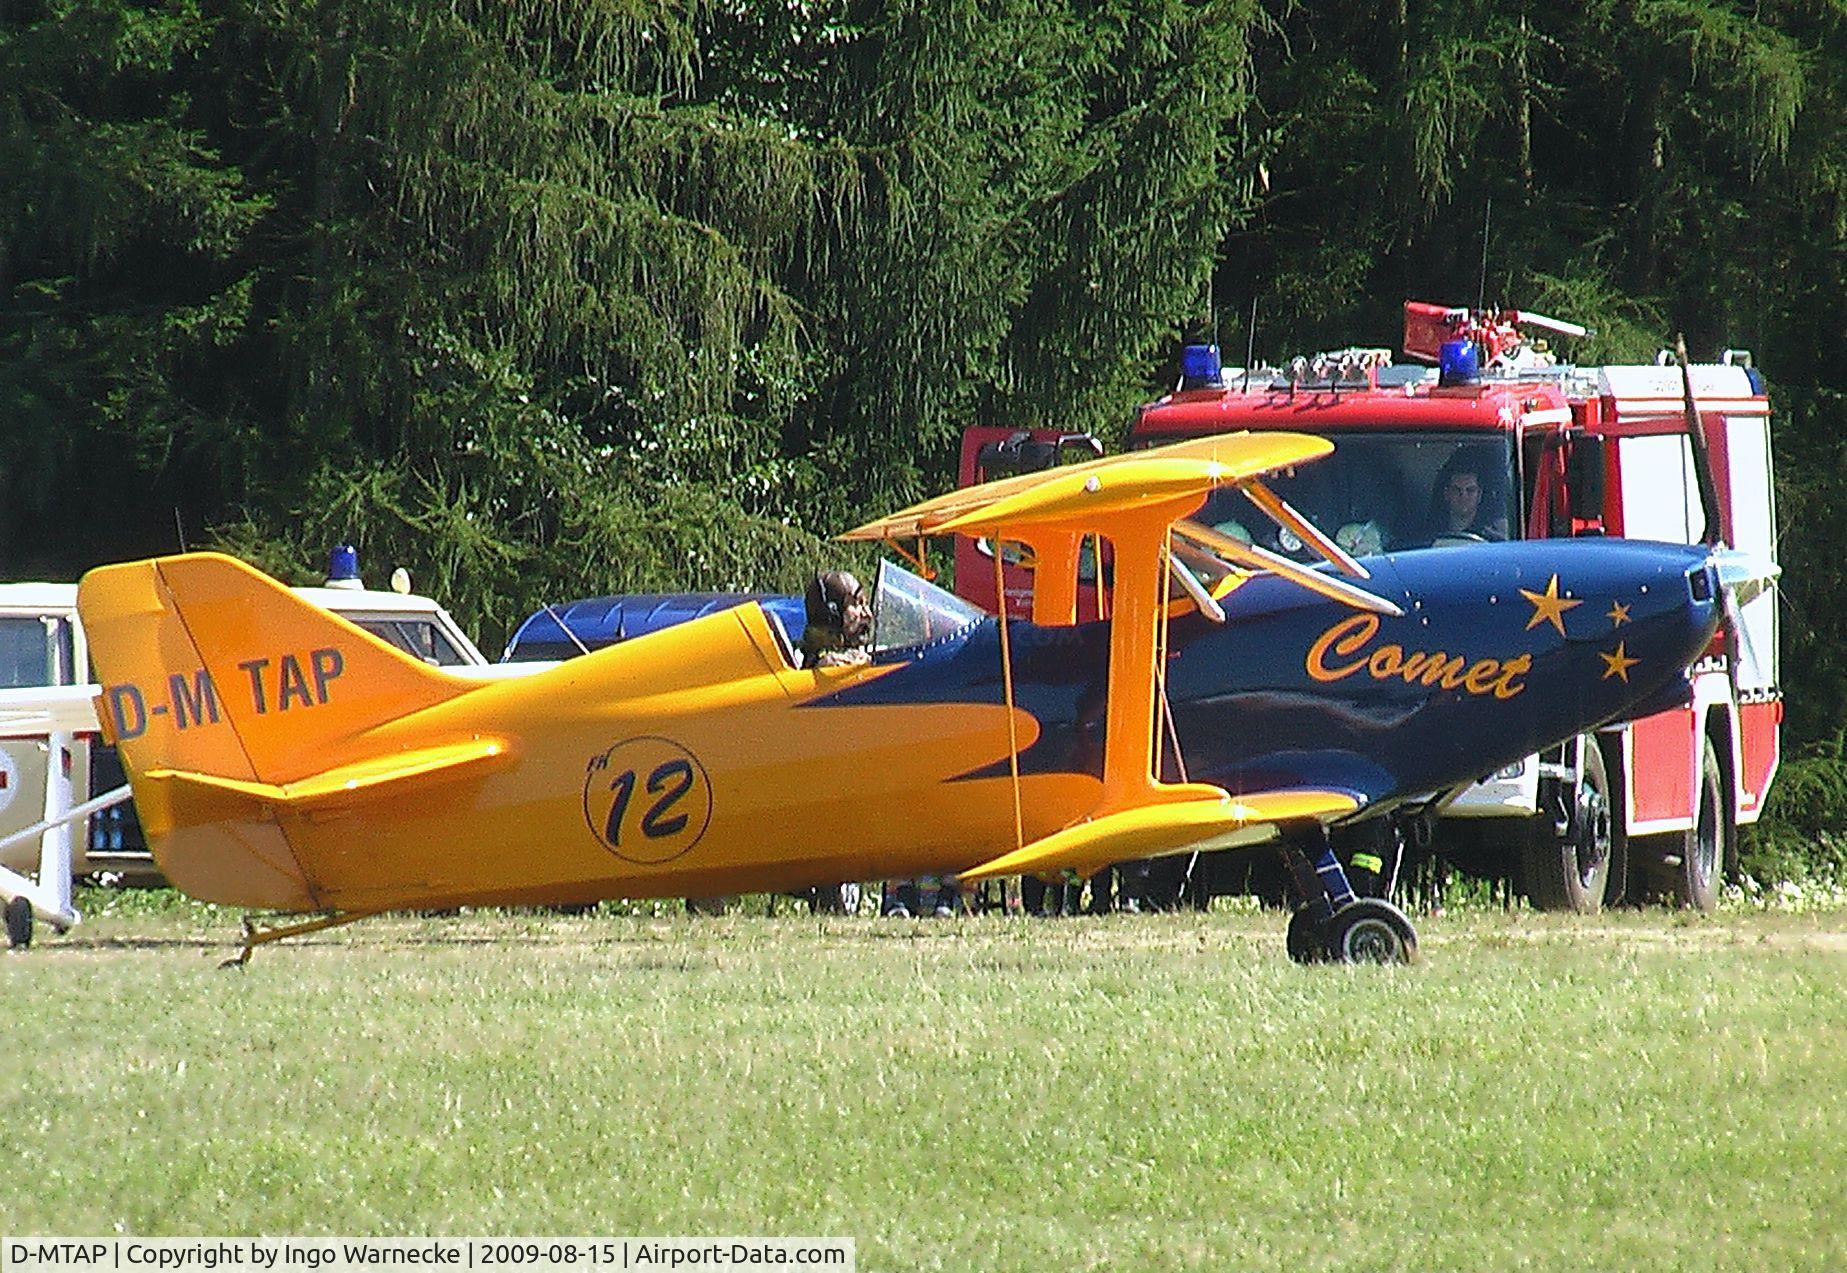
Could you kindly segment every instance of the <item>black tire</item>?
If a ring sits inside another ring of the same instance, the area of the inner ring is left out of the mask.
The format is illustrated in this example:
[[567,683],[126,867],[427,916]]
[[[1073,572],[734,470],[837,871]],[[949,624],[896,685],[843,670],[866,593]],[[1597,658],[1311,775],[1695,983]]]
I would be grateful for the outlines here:
[[33,934],[34,918],[30,902],[24,897],[15,897],[8,901],[4,909],[4,920],[9,946],[15,949],[24,949],[30,946]]
[[[1594,735],[1582,739],[1584,762],[1583,784],[1575,791],[1559,791],[1555,797],[1566,802],[1564,810],[1553,810],[1550,799],[1544,800],[1522,851],[1524,891],[1532,905],[1538,910],[1591,914],[1599,912],[1609,894],[1611,868],[1616,858],[1616,829],[1622,816],[1605,754]],[[1564,835],[1556,835],[1554,817],[1562,811],[1569,825]]]
[[685,899],[685,907],[687,914],[693,916],[718,917],[727,914],[738,900],[734,895],[718,895],[720,896],[690,897]]
[[1350,964],[1412,964],[1418,960],[1418,946],[1415,931],[1408,918],[1390,902],[1377,898],[1360,898],[1338,911],[1323,929],[1323,958],[1329,961]]
[[1716,907],[1727,856],[1728,844],[1732,831],[1722,771],[1711,738],[1703,740],[1701,768],[1693,826],[1685,833],[1678,867],[1673,870],[1670,895],[1675,905],[1708,913]]
[[1286,949],[1290,959],[1296,963],[1305,965],[1321,962],[1327,955],[1321,927],[1315,918],[1315,906],[1304,906],[1293,912],[1288,923],[1285,936]]

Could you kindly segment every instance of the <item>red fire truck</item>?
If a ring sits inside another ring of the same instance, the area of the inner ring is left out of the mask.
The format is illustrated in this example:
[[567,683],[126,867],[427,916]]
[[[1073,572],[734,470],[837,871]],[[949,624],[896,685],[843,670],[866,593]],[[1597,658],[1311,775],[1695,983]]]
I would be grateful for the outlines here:
[[[1609,535],[1687,543],[1718,540],[1772,566],[1776,555],[1769,402],[1748,353],[1727,350],[1719,363],[1684,367],[1666,353],[1655,364],[1582,367],[1557,362],[1545,337],[1585,334],[1570,324],[1516,311],[1474,311],[1410,302],[1405,309],[1404,364],[1382,349],[1351,349],[1294,360],[1284,368],[1220,368],[1216,347],[1189,346],[1179,387],[1136,413],[1130,446],[1244,429],[1304,431],[1334,440],[1334,455],[1275,481],[1276,491],[1358,556],[1500,538]],[[1737,826],[1757,820],[1777,769],[1782,711],[1777,669],[1777,606],[1773,580],[1742,591],[1707,655],[1694,669],[1692,698],[1505,768],[1459,793],[1433,793],[1429,805],[1398,821],[1399,842],[1385,855],[1360,845],[1361,862],[1440,860],[1465,871],[1510,880],[1539,908],[1590,911],[1623,898],[1661,897],[1699,910],[1714,906],[1724,873],[1736,867]],[[967,483],[1096,454],[1089,437],[976,428],[964,438],[961,479]],[[1218,529],[1306,562],[1311,555],[1227,488],[1195,516]],[[964,596],[995,608],[995,567],[985,543],[958,540],[957,581]],[[1009,612],[1025,615],[1030,605],[1030,576],[1010,562],[1003,572]],[[1080,601],[1080,612],[1108,602],[1093,586]]]

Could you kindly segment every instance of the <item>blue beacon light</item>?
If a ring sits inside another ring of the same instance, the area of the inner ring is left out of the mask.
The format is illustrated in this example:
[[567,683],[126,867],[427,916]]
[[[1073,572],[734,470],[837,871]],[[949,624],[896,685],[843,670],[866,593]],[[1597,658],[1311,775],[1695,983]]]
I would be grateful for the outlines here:
[[1480,383],[1481,377],[1478,348],[1472,340],[1456,339],[1443,342],[1439,351],[1439,385],[1443,387],[1475,385]]
[[328,584],[346,583],[350,580],[349,586],[355,586],[360,579],[356,547],[342,544],[332,549],[329,557]]
[[1183,389],[1223,388],[1221,359],[1219,347],[1213,344],[1191,344],[1184,347],[1181,362]]

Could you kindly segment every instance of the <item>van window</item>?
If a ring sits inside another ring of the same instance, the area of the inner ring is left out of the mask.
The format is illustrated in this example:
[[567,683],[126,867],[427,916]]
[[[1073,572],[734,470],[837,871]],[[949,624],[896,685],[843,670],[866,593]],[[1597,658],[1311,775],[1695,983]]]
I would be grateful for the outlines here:
[[0,617],[0,688],[21,688],[54,685],[46,625],[36,616],[22,617]]
[[433,621],[426,619],[347,616],[358,626],[418,659],[439,666],[465,665],[470,662]]

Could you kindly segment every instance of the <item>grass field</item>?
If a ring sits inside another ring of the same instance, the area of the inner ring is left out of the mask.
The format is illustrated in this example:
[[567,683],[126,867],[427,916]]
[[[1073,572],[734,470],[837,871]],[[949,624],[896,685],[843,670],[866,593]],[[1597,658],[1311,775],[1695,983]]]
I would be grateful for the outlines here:
[[97,894],[85,926],[0,961],[9,1028],[0,1055],[9,1164],[0,1179],[0,1232],[70,1234],[769,1233],[855,1236],[862,1268],[1843,1268],[1847,1251],[1847,913],[1628,914],[1585,920],[1488,911],[1421,919],[1425,959],[1417,968],[1295,968],[1283,958],[1280,916],[1239,913],[1070,920],[648,919],[473,914],[454,919],[386,919],[261,950],[246,971],[219,971],[236,929],[229,913],[178,903],[114,903]]

